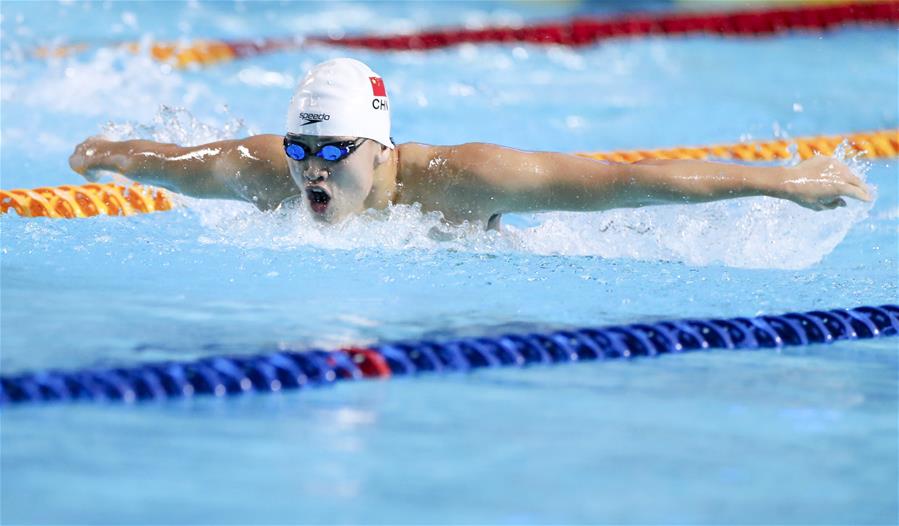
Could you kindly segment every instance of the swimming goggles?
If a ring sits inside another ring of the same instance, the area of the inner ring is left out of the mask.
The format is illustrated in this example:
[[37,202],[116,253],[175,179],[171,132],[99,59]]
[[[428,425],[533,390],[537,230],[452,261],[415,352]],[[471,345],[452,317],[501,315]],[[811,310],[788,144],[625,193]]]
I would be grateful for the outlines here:
[[324,159],[328,161],[336,162],[347,157],[364,142],[368,139],[362,138],[355,141],[348,141],[325,144],[319,147],[317,151],[313,152],[309,147],[288,135],[284,139],[284,149],[287,156],[294,160],[299,161],[303,160],[308,156],[316,156]]

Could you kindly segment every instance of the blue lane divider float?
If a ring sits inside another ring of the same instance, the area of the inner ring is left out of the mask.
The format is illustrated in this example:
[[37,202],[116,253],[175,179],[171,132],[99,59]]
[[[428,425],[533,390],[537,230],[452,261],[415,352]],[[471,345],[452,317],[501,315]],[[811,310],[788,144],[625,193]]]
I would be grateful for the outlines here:
[[221,396],[254,392],[274,392],[327,385],[340,381],[423,373],[463,372],[485,367],[523,367],[538,364],[630,358],[709,349],[760,349],[899,335],[899,305],[883,305],[748,318],[661,321],[620,326],[449,340],[388,343],[368,348],[351,348],[332,351],[284,351],[251,356],[228,356],[210,357],[191,362],[167,362],[126,367],[60,371],[50,370],[0,377],[0,405],[62,401],[120,401],[157,400],[205,395]]

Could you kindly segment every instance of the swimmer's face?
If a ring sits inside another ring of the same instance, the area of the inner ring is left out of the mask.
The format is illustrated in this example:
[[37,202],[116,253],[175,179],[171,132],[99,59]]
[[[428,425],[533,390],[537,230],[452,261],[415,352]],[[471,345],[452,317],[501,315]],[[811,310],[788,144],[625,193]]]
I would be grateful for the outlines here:
[[[364,140],[354,137],[332,137],[301,135],[291,135],[291,141],[305,146],[307,152],[313,152],[313,155],[306,155],[301,161],[288,157],[288,163],[293,180],[303,190],[306,201],[315,218],[330,223],[337,222],[349,215],[361,212],[366,208],[365,202],[373,187],[374,170],[377,165],[382,146],[373,140]],[[315,155],[324,146],[330,144],[344,145],[358,143],[349,155],[336,161],[330,161]]]

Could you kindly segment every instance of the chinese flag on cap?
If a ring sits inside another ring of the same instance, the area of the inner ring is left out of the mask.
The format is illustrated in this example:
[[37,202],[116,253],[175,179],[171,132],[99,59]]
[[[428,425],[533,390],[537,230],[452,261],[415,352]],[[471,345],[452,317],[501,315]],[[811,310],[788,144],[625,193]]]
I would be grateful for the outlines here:
[[384,83],[381,77],[369,77],[372,86],[373,96],[387,97]]

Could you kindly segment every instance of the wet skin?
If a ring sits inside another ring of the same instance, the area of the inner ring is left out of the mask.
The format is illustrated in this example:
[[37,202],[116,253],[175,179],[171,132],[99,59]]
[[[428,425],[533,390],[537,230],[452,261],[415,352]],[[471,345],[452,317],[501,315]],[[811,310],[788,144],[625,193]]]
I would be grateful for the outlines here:
[[[483,142],[441,147],[407,142],[392,149],[367,139],[355,151],[337,162],[309,155],[300,162],[286,157],[282,135],[261,135],[191,147],[145,141],[109,141],[93,136],[77,146],[69,161],[72,169],[93,181],[104,171],[114,171],[137,182],[159,186],[193,197],[244,200],[263,210],[275,209],[285,200],[302,194],[314,217],[330,224],[370,208],[381,209],[393,204],[420,204],[423,211],[440,211],[448,222],[477,221],[496,227],[503,212],[590,211],[661,204],[692,203],[751,196],[767,196],[789,200],[816,211],[846,206],[844,197],[870,201],[871,191],[846,165],[835,159],[818,156],[791,167],[762,167],[700,161],[647,161],[635,163],[607,163],[568,154],[548,152],[526,152]],[[314,152],[327,143],[354,141],[355,137],[298,136],[298,140]]]

